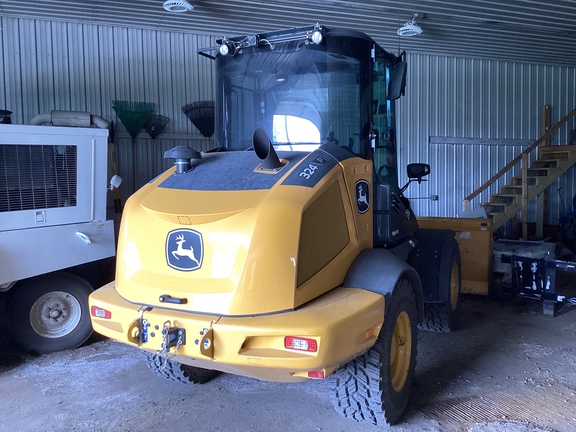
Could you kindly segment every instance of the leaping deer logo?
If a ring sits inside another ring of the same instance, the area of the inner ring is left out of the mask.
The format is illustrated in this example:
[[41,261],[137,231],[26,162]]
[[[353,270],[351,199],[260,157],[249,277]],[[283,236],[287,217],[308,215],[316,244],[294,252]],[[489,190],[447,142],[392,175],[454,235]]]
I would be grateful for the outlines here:
[[169,232],[166,241],[166,258],[168,266],[179,271],[193,271],[201,268],[203,259],[203,245],[202,236],[200,232],[190,229],[179,229]]
[[176,237],[176,242],[178,245],[177,250],[172,251],[172,255],[179,260],[178,256],[185,256],[194,261],[199,267],[200,265],[199,261],[195,258],[193,246],[189,246],[189,249],[185,249],[182,244],[186,241],[183,234]]
[[356,182],[356,189],[357,209],[360,214],[366,213],[369,208],[369,195],[368,197],[369,189],[369,183],[365,180],[360,180]]
[[367,196],[363,189],[361,185],[358,185],[358,203],[359,205],[363,203],[364,204],[367,206],[368,206]]

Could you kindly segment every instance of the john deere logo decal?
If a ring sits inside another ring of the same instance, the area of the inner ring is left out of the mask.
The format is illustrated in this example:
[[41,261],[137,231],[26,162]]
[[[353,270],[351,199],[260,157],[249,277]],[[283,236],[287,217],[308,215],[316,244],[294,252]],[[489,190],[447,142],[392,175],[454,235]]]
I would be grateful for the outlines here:
[[370,207],[369,204],[369,183],[365,180],[360,180],[355,183],[356,195],[357,209],[360,214],[366,213]]
[[168,266],[180,271],[193,271],[201,268],[203,257],[203,242],[201,233],[191,229],[177,229],[168,233],[166,243],[166,257]]

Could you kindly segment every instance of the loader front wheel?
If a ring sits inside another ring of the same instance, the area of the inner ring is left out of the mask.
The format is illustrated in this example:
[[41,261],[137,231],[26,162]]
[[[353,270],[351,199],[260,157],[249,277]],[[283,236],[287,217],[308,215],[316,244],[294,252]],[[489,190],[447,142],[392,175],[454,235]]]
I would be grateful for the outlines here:
[[417,346],[417,315],[415,295],[411,284],[403,279],[398,282],[391,299],[391,303],[385,315],[384,325],[374,346],[364,354],[337,370],[332,376],[332,400],[335,410],[344,417],[352,418],[358,421],[377,425],[394,424],[399,420],[408,403],[414,378]]
[[220,372],[212,370],[204,369],[186,365],[167,359],[156,354],[148,354],[147,359],[147,364],[148,366],[156,376],[173,381],[184,383],[203,384],[216,377]]
[[430,331],[447,333],[456,330],[457,324],[457,317],[460,303],[461,283],[461,266],[459,248],[453,247],[451,259],[440,268],[440,279],[441,283],[448,284],[448,299],[442,303],[424,303],[424,314],[423,321],[420,325],[421,329]]

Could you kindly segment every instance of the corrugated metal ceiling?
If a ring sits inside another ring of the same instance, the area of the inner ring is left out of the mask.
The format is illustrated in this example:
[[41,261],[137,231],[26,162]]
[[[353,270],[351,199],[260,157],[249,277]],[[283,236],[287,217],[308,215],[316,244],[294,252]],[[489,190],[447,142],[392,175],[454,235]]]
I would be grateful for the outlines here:
[[[74,1],[50,0],[27,2],[16,0],[0,0],[0,15],[8,16],[156,29],[222,36],[232,36],[288,27],[308,25],[318,22],[326,26],[355,28],[371,35],[388,50],[396,51],[399,47],[413,53],[436,54],[571,66],[576,67],[576,0],[406,0],[402,1],[384,0],[308,0],[304,2],[289,0],[265,1],[239,0],[218,1],[208,0],[189,0],[194,6],[194,10],[183,14],[168,13],[162,8],[163,0],[78,0]],[[395,31],[418,12],[426,16],[418,21],[424,32],[420,35],[400,38]]]

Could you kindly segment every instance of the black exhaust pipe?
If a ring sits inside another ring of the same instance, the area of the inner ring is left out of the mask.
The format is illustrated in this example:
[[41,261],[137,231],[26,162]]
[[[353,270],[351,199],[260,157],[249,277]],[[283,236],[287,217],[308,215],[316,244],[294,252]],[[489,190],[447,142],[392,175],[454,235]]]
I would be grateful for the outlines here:
[[253,145],[255,153],[262,161],[262,169],[267,170],[278,170],[284,165],[279,159],[265,130],[261,128],[257,128],[254,133],[253,138]]

